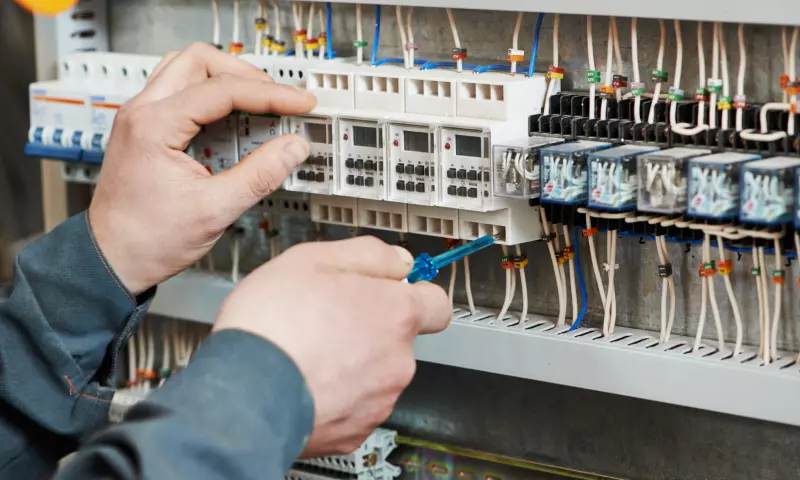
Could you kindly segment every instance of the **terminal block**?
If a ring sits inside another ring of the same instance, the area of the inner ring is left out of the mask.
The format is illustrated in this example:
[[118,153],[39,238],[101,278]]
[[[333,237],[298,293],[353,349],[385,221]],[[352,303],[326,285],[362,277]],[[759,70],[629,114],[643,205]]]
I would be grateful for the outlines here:
[[[341,478],[357,480],[391,480],[400,475],[401,469],[387,462],[387,457],[397,448],[396,437],[396,432],[385,429],[376,429],[361,445],[357,450],[348,455],[321,457],[298,461],[293,470],[295,476],[291,476],[292,471],[287,478],[307,479],[326,478]],[[303,476],[303,472],[311,474],[322,475],[321,477]]]
[[795,171],[800,165],[800,159],[789,157],[775,157],[767,159],[749,162],[742,167],[740,177],[741,194],[739,212],[739,220],[744,223],[767,225],[780,225],[792,222],[794,209]]
[[626,145],[595,152],[589,155],[589,188],[588,207],[609,210],[620,211],[636,209],[638,180],[637,173],[636,157],[645,154],[658,150],[658,147],[648,146]]
[[563,139],[551,137],[533,136],[514,142],[506,142],[502,145],[493,145],[492,158],[492,183],[494,195],[500,197],[506,197],[522,199],[538,198],[540,194],[540,182],[541,178],[539,156],[540,149],[547,146],[563,143]]
[[541,173],[541,202],[571,205],[581,205],[586,204],[588,194],[587,189],[588,176],[587,171],[587,156],[593,152],[611,147],[609,143],[583,140],[545,148],[540,151]]
[[672,214],[679,214],[686,211],[687,197],[687,165],[689,160],[695,157],[711,154],[710,150],[687,148],[672,148],[644,155],[638,156],[638,196],[637,209],[644,212]]
[[689,195],[687,209],[687,214],[691,216],[713,220],[730,220],[736,218],[739,210],[739,180],[741,167],[747,162],[761,159],[758,155],[728,152],[692,158],[689,163]]

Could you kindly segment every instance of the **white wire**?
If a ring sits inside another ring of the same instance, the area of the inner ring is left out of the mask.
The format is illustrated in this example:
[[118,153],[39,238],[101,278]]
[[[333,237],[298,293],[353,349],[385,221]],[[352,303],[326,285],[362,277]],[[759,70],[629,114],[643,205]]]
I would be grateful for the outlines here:
[[[789,69],[787,73],[792,81],[797,81],[796,66],[796,56],[798,37],[800,34],[800,27],[794,27],[790,46]],[[787,127],[787,131],[790,136],[794,136],[795,132],[795,112],[790,110]],[[792,94],[789,100],[793,106],[797,100],[797,95]]]
[[[622,74],[623,70],[623,66],[618,31],[618,27],[616,21],[616,17],[611,17],[611,28],[613,36],[613,45],[616,62],[616,66],[618,74]],[[618,102],[622,99],[622,94],[621,89],[615,89],[616,97]]]
[[138,363],[137,358],[137,351],[136,332],[130,336],[128,343],[128,380],[130,385],[133,386],[135,385],[137,378],[136,372]]
[[[559,43],[558,43],[560,19],[558,14],[554,14],[553,37],[553,66],[558,67],[559,63]],[[545,97],[545,101],[543,111],[543,115],[549,115],[550,111],[550,98],[556,85],[560,80],[552,78],[548,81]]]
[[395,9],[396,19],[400,41],[400,45],[404,63],[405,68],[410,69],[409,62],[408,50],[406,50],[405,46],[407,42],[406,32],[405,28],[403,24],[402,7],[400,5],[396,5]]
[[[656,69],[659,71],[663,69],[663,62],[665,53],[666,39],[666,28],[663,20],[659,20],[660,34],[660,40],[657,58],[657,64]],[[651,124],[655,123],[655,112],[656,106],[660,97],[662,87],[661,82],[657,82],[654,89],[654,94],[648,115],[648,123]]]
[[770,363],[771,342],[770,323],[770,304],[768,292],[767,270],[764,251],[764,247],[758,247],[759,262],[762,265],[760,279],[762,285],[762,289],[764,302],[764,316],[763,320],[764,324],[765,339],[764,354],[764,360],[766,364]]
[[[744,44],[743,24],[739,24],[738,31],[738,40],[740,61],[739,62],[739,68],[737,80],[737,96],[744,96],[744,84],[747,60],[745,42]],[[743,127],[743,109],[736,109],[736,131],[742,131]]]
[[[312,38],[314,37],[313,33],[314,15],[315,6],[315,2],[309,2],[308,20],[307,27],[307,38]],[[313,59],[313,51],[309,49],[306,53],[308,59]]]
[[[575,279],[575,267],[574,256],[569,259],[569,272],[571,291],[572,319],[572,324],[574,324],[577,320],[578,315],[577,290]],[[563,227],[565,243],[565,247],[572,247],[569,228],[566,224]],[[577,245],[573,248],[578,249]]]
[[[162,346],[161,371],[169,371],[171,363],[170,338],[169,326],[174,325],[174,321],[167,322],[161,322],[162,338]],[[164,378],[162,378],[160,384],[164,382]]]
[[[524,324],[527,318],[529,306],[528,301],[527,284],[525,268],[523,267],[518,269],[520,278],[520,286],[522,293],[522,310],[520,318],[520,322],[521,326]],[[521,258],[522,252],[521,247],[518,243],[515,247],[516,255]]]
[[[558,327],[564,324],[565,313],[566,307],[563,301],[565,297],[564,292],[564,286],[561,281],[561,276],[556,258],[554,246],[552,241],[547,241],[548,249],[554,274],[556,281],[556,285],[558,293],[559,303],[559,314],[557,323]],[[544,209],[540,208],[540,215],[542,222],[542,228],[545,236],[549,238],[550,234],[550,230]]]
[[[567,292],[565,268],[563,263],[558,263],[558,270],[561,284],[563,287],[559,293],[560,297],[559,301],[560,311],[557,325],[560,326],[565,324],[567,307]],[[558,228],[557,224],[551,224],[553,233],[553,238],[554,250],[557,252],[562,252],[560,244]]]
[[[588,240],[591,262],[592,264],[596,282],[600,295],[602,304],[603,304],[605,310],[607,299],[601,273],[600,273],[598,258],[596,252],[596,248],[594,239],[594,235],[588,235]],[[586,219],[587,231],[591,230],[591,217],[589,213],[586,213]]]
[[[356,3],[356,37],[359,44],[363,41],[362,11],[362,7],[360,3]],[[357,64],[360,65],[363,63],[363,47],[359,46],[357,49]]]
[[234,43],[240,43],[240,0],[234,0],[233,13],[233,28],[232,39]]
[[[700,348],[707,315],[708,293],[708,286],[707,277],[701,277],[701,307],[697,330],[692,351],[695,352]],[[702,251],[702,259],[705,263],[705,239],[704,241]]]
[[[474,302],[472,290],[471,285],[471,274],[469,256],[464,258],[465,287],[468,304],[470,312],[474,316],[477,312]],[[466,240],[462,242],[465,244],[468,242]],[[524,298],[524,299],[526,295],[524,292]]]
[[[414,8],[413,6],[409,6],[407,15],[406,24],[408,34],[408,42],[412,45],[414,42],[414,37],[412,24],[412,20]],[[413,48],[408,50],[409,68],[414,68],[415,64],[415,51]],[[405,46],[402,47],[405,48]]]
[[[454,41],[455,48],[461,48],[461,44],[457,28],[451,8],[446,8],[446,11],[452,32]],[[463,72],[463,60],[458,58],[457,63],[457,72]]]
[[[724,334],[718,305],[715,290],[714,276],[705,277],[708,284],[709,296],[718,336],[718,349],[720,353],[724,352]],[[705,233],[704,247],[704,256],[707,262],[711,262],[711,239],[709,233]]]
[[[785,25],[781,30],[781,34],[782,54],[784,74],[789,75],[793,75],[794,73],[789,67],[789,53],[787,33],[787,28]],[[782,99],[783,103],[787,103],[788,99],[786,90],[783,90]]]
[[608,263],[608,276],[607,297],[607,307],[604,313],[604,335],[607,337],[613,334],[615,328],[616,314],[615,287],[614,283],[616,266],[616,249],[617,245],[616,236],[616,230],[609,230],[607,235],[608,237],[607,245]]
[[[670,303],[668,323],[664,342],[669,340],[674,322],[676,309],[676,292],[674,276],[671,276],[667,278],[670,297]],[[666,260],[669,261],[669,253],[667,247],[666,239],[662,235],[661,239],[662,249],[664,253]]]
[[174,354],[175,360],[175,367],[179,369],[182,365],[182,349],[183,327],[183,323],[179,321],[175,321],[172,340]]
[[[660,340],[662,343],[665,341],[667,328],[667,300],[668,294],[667,277],[663,277],[662,280],[661,314],[661,321]],[[661,240],[663,236],[657,236],[655,242],[658,256],[661,265],[666,265],[668,262],[664,251],[663,250]]]
[[[324,32],[326,36],[326,44],[327,42],[327,32],[326,28],[325,15],[323,11],[324,10],[321,6],[317,9],[319,22],[320,32],[320,38]],[[318,59],[325,59],[325,53],[326,47],[320,41],[318,48]]]
[[[638,18],[634,17],[631,20],[631,35],[632,57],[633,80],[636,84],[641,82],[638,52]],[[641,96],[637,94],[634,98],[634,119],[636,123],[642,123],[641,112]]]
[[[523,18],[523,12],[518,12],[512,38],[512,49],[516,51],[519,47],[519,34]],[[512,61],[510,67],[510,73],[512,76],[516,74],[517,65],[517,61]]]
[[[723,278],[729,301],[731,305],[736,326],[736,340],[733,353],[734,357],[740,354],[743,339],[743,334],[742,321],[740,309],[733,289],[731,280],[729,275],[723,275]],[[720,262],[726,262],[726,255],[722,236],[717,236],[718,249]]]
[[[680,89],[683,58],[683,42],[680,21],[676,19],[674,22],[674,28],[676,36],[676,57],[675,76],[673,85],[675,89]],[[670,105],[670,125],[673,129],[677,123],[677,102],[672,101]]]
[[[497,317],[497,322],[502,322],[505,317],[513,299],[515,284],[515,277],[513,274],[512,269],[505,269],[506,277],[506,296],[502,307]],[[502,245],[503,256],[508,256],[509,252],[507,245]]]
[[[781,317],[782,298],[783,288],[782,284],[778,282],[774,282],[774,313],[772,321],[771,334],[771,356],[773,361],[777,361],[778,357],[777,351],[778,329],[780,323]],[[776,239],[774,242],[774,248],[775,252],[774,256],[775,270],[781,270],[782,265],[781,264],[782,261],[780,241]]]
[[[295,31],[299,31],[302,30],[303,22],[303,9],[302,5],[297,4],[296,0],[293,0],[292,2],[293,20],[294,18]],[[295,41],[295,58],[305,58],[303,46],[302,41]]]
[[[590,70],[596,70],[593,43],[593,38],[592,17],[587,15],[586,33],[587,39],[587,48],[589,67]],[[595,119],[596,115],[596,109],[595,105],[596,101],[596,83],[589,83],[590,93],[590,104],[589,119]]]
[[234,283],[238,283],[239,279],[240,255],[240,240],[238,232],[233,232],[232,235],[233,236],[231,250],[232,258],[231,281]]
[[[717,79],[719,75],[719,23],[715,22],[713,25],[712,42],[712,78]],[[710,94],[709,109],[709,126],[712,130],[716,128],[717,94],[713,92]]]
[[[254,38],[254,54],[260,56],[264,54],[262,42],[262,34],[256,27]],[[267,14],[266,7],[266,0],[258,0],[258,18],[264,19],[266,21]],[[268,27],[269,26],[265,25],[265,32],[268,32]]]
[[[698,102],[698,124],[692,128],[690,124],[686,123],[677,124],[672,126],[672,130],[680,135],[689,136],[694,136],[701,132],[708,130],[709,126],[705,124],[705,101]],[[698,21],[697,28],[697,42],[698,56],[699,78],[700,88],[706,88],[705,53],[703,39],[703,23]]]
[[[612,79],[613,43],[613,28],[611,23],[609,23],[607,39],[607,54],[606,61],[605,84],[606,88],[612,85]],[[605,95],[601,101],[601,105],[600,120],[606,120],[607,116],[607,98]]]
[[[729,80],[730,82],[726,45],[726,41],[724,35],[724,24],[719,24],[718,31],[720,50],[720,59],[723,88],[722,94],[726,97],[730,97],[730,87]],[[729,110],[723,110],[721,116],[721,129],[729,129]]]
[[448,292],[448,296],[451,304],[451,308],[453,308],[454,302],[455,282],[456,284],[457,270],[458,262],[453,262],[451,266],[450,272],[450,276]]
[[[760,345],[759,348],[759,356],[763,358],[765,350],[766,342],[765,338],[766,334],[764,322],[764,318],[765,314],[764,309],[764,293],[762,287],[760,274],[757,276],[753,276],[756,282],[757,298],[759,310]],[[758,248],[754,245],[752,248],[752,260],[754,269],[758,269],[760,265],[758,252]]]
[[[139,336],[138,345],[137,381],[140,374],[146,369],[147,359],[147,334],[148,326],[146,321],[144,321],[139,325],[138,338]],[[142,381],[143,382],[137,382],[137,389],[142,390],[146,382]]]
[[212,31],[213,29],[212,37],[214,45],[221,45],[220,21],[220,17],[219,0],[212,0]]

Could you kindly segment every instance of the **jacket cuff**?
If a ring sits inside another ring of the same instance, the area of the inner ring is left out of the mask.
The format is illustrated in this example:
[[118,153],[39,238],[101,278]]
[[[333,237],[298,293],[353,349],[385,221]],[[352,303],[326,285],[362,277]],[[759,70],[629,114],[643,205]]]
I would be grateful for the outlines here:
[[[288,470],[305,447],[314,425],[314,409],[312,399],[300,370],[285,353],[271,342],[249,333],[237,330],[224,330],[212,334],[196,351],[188,367],[173,377],[148,397],[147,403],[155,403],[180,412],[181,418],[194,419],[200,418],[215,424],[220,438],[245,439],[255,445],[278,445],[280,452],[276,452],[284,472]],[[135,406],[131,413],[135,414]]]

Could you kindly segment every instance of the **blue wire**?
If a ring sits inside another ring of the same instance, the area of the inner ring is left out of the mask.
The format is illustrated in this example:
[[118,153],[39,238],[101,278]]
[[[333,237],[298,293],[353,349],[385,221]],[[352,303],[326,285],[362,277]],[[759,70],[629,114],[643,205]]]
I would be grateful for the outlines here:
[[[428,70],[438,68],[457,68],[457,62],[426,62],[419,70]],[[463,68],[468,69],[474,69],[478,67],[478,65],[470,64],[463,64]]]
[[528,73],[529,78],[534,75],[534,69],[537,57],[539,40],[542,22],[544,17],[544,13],[540,13],[538,16],[535,32],[532,48],[531,55],[531,60],[529,66]]
[[327,57],[329,60],[334,58],[332,47],[332,6],[331,2],[327,2],[326,7],[326,25],[327,45],[326,43]]
[[[474,73],[484,73],[488,71],[510,71],[510,66],[508,65],[494,64],[496,65],[488,65],[479,67],[473,70]],[[526,73],[527,69],[523,67],[518,67],[515,73]]]
[[371,57],[371,64],[375,67],[377,60],[378,48],[380,32],[381,10],[381,5],[376,5],[376,10],[375,27],[373,39],[373,45]]
[[[404,58],[386,58],[378,60],[372,65],[379,66],[388,63],[404,63]],[[424,65],[428,60],[419,59],[414,61],[414,65]]]
[[295,50],[294,49],[290,49],[285,52],[284,56],[288,57],[290,56],[294,56],[295,52]]
[[582,302],[581,309],[577,318],[569,330],[570,331],[576,330],[580,325],[587,311],[587,293],[580,263],[579,251],[578,234],[579,228],[576,227],[573,231],[573,243],[575,252],[574,261],[577,272],[576,272],[581,292],[581,298]]

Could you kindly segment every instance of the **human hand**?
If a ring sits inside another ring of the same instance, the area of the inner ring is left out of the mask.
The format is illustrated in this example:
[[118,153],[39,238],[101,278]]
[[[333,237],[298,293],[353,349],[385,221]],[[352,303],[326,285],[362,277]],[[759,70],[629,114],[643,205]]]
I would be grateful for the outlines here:
[[99,181],[89,209],[90,222],[101,250],[123,283],[136,295],[182,271],[204,256],[230,225],[244,212],[280,186],[293,169],[307,158],[310,145],[298,135],[285,135],[264,144],[226,172],[213,176],[184,152],[200,127],[226,117],[234,110],[291,115],[306,113],[315,106],[314,96],[294,87],[275,84],[267,74],[244,61],[198,42],[183,51],[168,54],[155,70],[142,92],[125,104],[116,116]]
[[412,379],[416,365],[413,354],[413,342],[417,334],[439,332],[448,325],[452,313],[448,297],[439,286],[423,282],[412,285],[400,282],[412,270],[413,258],[405,249],[388,245],[372,237],[359,237],[348,241],[300,244],[256,270],[238,284],[222,306],[214,330],[236,329],[249,332],[269,340],[291,357],[303,375],[314,402],[315,414],[314,430],[303,454],[309,456],[351,453],[378,426],[389,416],[399,395]]

